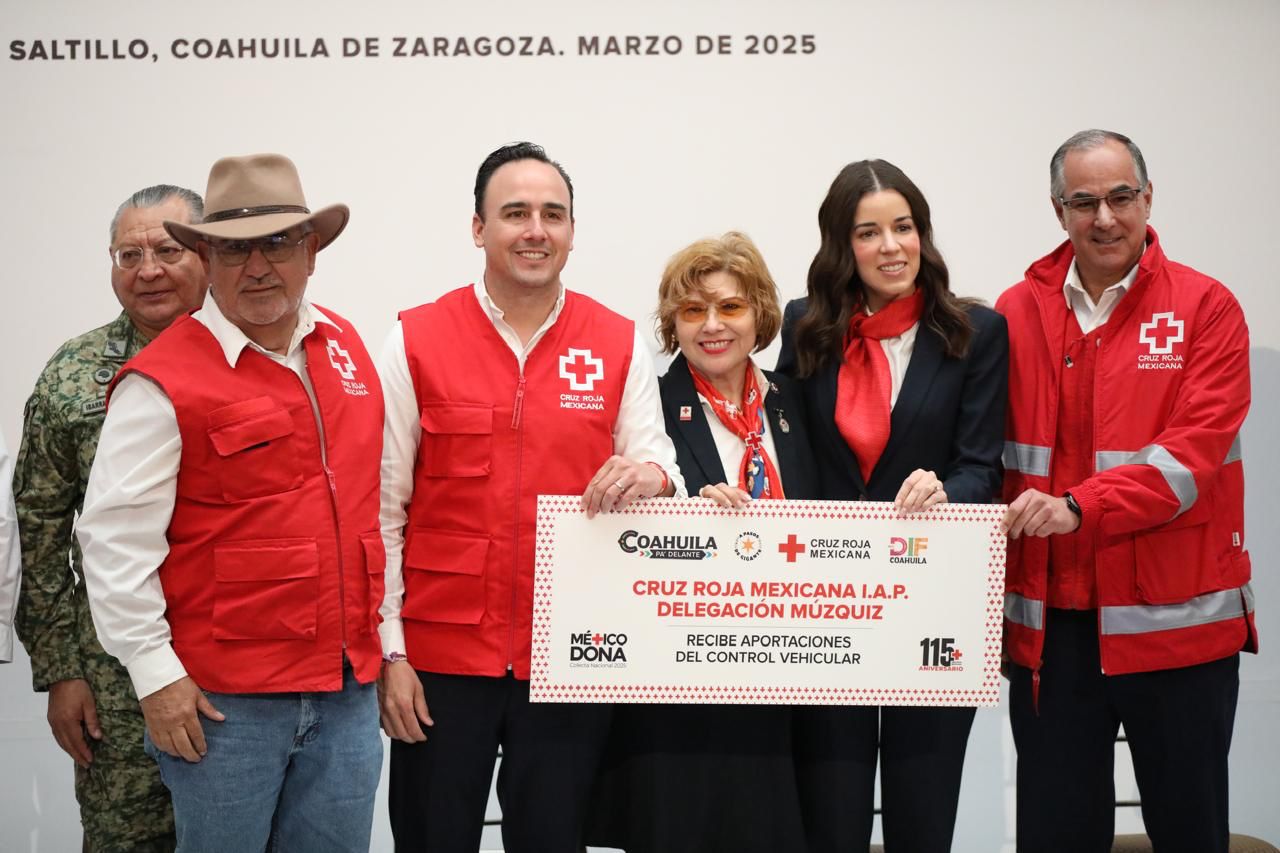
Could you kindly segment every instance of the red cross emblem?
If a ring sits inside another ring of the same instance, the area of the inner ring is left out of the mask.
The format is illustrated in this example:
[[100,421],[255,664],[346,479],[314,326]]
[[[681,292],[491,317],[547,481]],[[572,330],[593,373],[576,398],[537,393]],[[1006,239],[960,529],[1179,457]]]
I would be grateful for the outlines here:
[[797,540],[795,534],[789,534],[785,542],[779,543],[778,548],[779,553],[785,554],[788,563],[795,563],[798,555],[804,553],[806,549],[805,544]]
[[569,348],[567,354],[559,356],[559,375],[568,381],[570,389],[576,391],[589,391],[593,389],[595,382],[604,379],[604,367],[602,359],[594,357],[589,349],[579,349]]
[[344,380],[352,380],[356,371],[356,367],[348,352],[341,347],[334,339],[327,339],[326,350],[331,364]]
[[1156,355],[1172,353],[1173,345],[1184,341],[1184,322],[1174,319],[1174,312],[1154,313],[1150,322],[1141,324],[1139,338],[1139,343],[1148,345],[1149,354]]
[[591,639],[594,645],[599,645],[602,643],[604,639],[603,635],[597,632],[593,635]]

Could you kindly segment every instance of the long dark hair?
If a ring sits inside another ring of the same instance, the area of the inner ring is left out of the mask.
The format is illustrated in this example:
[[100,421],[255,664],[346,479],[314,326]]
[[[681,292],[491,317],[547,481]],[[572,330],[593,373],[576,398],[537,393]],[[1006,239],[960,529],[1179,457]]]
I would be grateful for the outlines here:
[[841,360],[852,313],[863,304],[865,287],[859,276],[851,242],[857,207],[864,194],[893,190],[901,194],[907,202],[920,238],[920,266],[915,285],[925,294],[921,322],[943,339],[945,355],[958,359],[966,355],[974,329],[966,311],[979,300],[956,297],[949,289],[949,274],[943,258],[933,243],[930,207],[918,187],[898,168],[885,160],[863,160],[845,166],[833,182],[818,212],[821,244],[809,268],[807,312],[796,324],[795,336],[799,376],[811,376],[833,360]]

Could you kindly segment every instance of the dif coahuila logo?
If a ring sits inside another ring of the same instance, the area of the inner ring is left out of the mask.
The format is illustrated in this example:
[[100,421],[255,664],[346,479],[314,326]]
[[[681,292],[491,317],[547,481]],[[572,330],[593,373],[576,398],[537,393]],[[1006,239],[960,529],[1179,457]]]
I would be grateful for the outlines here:
[[927,564],[928,560],[925,556],[928,546],[928,537],[890,537],[889,542],[889,563],[904,564]]
[[715,538],[696,535],[651,535],[628,529],[619,537],[618,544],[623,552],[646,558],[657,559],[701,560],[716,557],[718,552]]
[[569,666],[574,667],[627,667],[626,647],[629,637],[624,633],[613,633],[588,630],[581,633],[571,633],[569,649]]

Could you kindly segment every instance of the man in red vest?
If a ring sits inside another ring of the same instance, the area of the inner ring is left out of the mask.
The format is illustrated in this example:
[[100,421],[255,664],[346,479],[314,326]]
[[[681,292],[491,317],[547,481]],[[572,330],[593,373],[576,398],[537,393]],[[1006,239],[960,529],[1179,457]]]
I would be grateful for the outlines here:
[[1011,662],[1010,713],[1017,752],[1017,842],[1019,851],[1110,851],[1114,826],[1113,744],[1120,725],[1127,735],[1149,835],[1159,851],[1226,852],[1228,844],[1228,756],[1238,692],[1239,651],[1256,651],[1249,555],[1243,544],[1243,480],[1239,433],[1250,403],[1248,331],[1238,302],[1221,283],[1165,257],[1156,232],[1147,225],[1153,193],[1141,152],[1128,136],[1092,129],[1068,138],[1051,159],[1051,200],[1069,240],[1038,262],[996,304],[1008,319],[1011,347],[1005,490],[1009,541],[1004,649]]
[[92,616],[103,646],[124,664],[140,698],[150,752],[173,796],[178,851],[347,851],[367,849],[382,755],[374,684],[382,658],[376,628],[384,562],[377,519],[383,410],[380,385],[365,346],[347,321],[303,298],[318,253],[344,230],[350,211],[341,204],[310,212],[293,162],[277,154],[220,159],[211,169],[203,224],[165,221],[170,236],[198,254],[211,288],[201,310],[180,318],[125,366],[111,388],[108,408],[78,527]]
[[529,687],[536,495],[580,493],[586,514],[622,508],[638,498],[676,494],[682,487],[672,445],[665,434],[652,358],[631,322],[561,284],[560,275],[574,243],[573,190],[566,172],[537,145],[521,143],[495,150],[481,165],[475,185],[474,243],[486,253],[483,279],[402,314],[379,361],[387,395],[382,519],[388,562],[384,623],[383,727],[392,738],[389,811],[398,849],[475,852],[480,840],[496,752],[504,749],[498,784],[505,850],[576,850],[591,785],[611,713],[607,705],[529,704]]

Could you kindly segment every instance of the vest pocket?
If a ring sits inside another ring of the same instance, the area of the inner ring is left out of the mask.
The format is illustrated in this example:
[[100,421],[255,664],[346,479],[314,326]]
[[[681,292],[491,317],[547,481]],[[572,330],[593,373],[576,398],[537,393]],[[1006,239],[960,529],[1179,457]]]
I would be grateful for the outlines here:
[[479,623],[485,612],[485,571],[490,538],[484,534],[415,527],[407,539],[404,552],[404,578],[405,588],[402,619],[473,625]]
[[294,422],[287,410],[272,398],[264,396],[236,403],[213,411],[208,416],[208,437],[219,459],[217,469],[224,500],[232,502],[273,495],[299,488],[303,480],[298,451],[293,437]]
[[360,533],[360,542],[363,554],[368,584],[368,628],[372,634],[382,620],[379,611],[385,592],[385,575],[386,557],[384,544],[380,532]]
[[212,625],[212,635],[215,640],[270,640],[315,639],[319,598],[319,556],[315,539],[297,538],[247,541],[214,545],[215,586]]
[[429,477],[484,477],[491,472],[493,417],[493,405],[474,403],[425,403],[422,408],[420,422],[423,431],[419,453],[423,472]]

